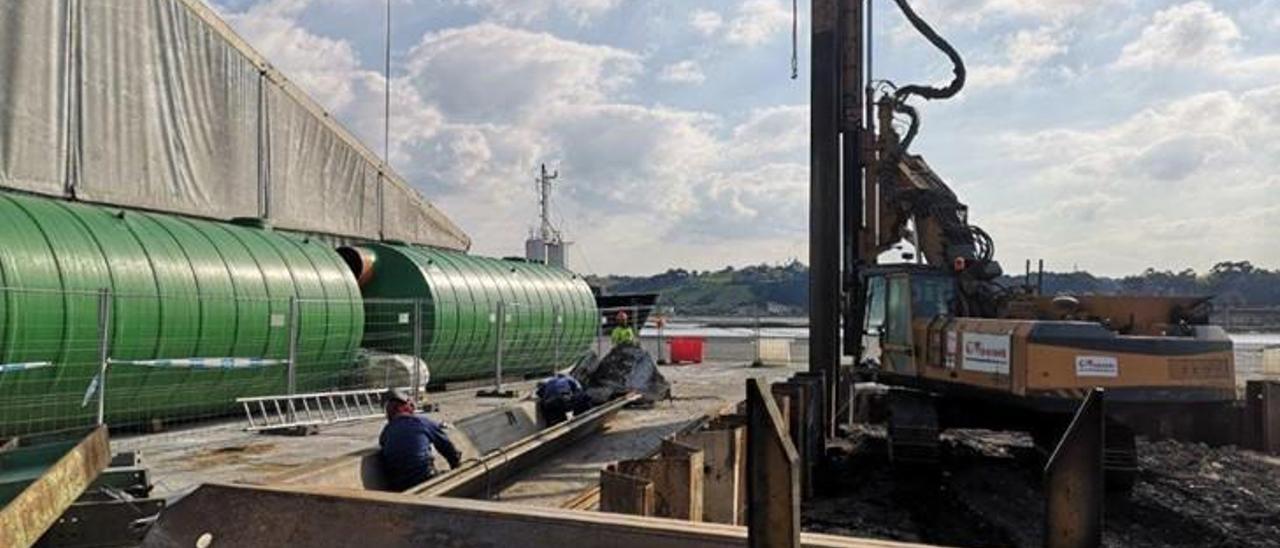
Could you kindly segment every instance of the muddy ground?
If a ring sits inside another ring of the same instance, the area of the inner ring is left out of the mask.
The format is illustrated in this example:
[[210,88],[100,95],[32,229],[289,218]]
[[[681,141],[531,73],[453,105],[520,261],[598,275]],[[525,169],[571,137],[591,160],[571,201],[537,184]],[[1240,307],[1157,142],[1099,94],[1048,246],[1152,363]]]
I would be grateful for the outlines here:
[[[858,431],[849,447],[836,461],[829,489],[804,506],[803,528],[808,531],[959,546],[1042,547],[1043,499],[1039,469],[1042,459],[1026,436],[978,431],[958,431],[944,436],[942,461],[938,469],[893,469],[887,462],[883,432],[871,426]],[[1280,547],[1280,459],[1242,450],[1164,441],[1149,443],[1140,439],[1138,448],[1141,471],[1131,496],[1107,499],[1104,522],[1104,545],[1110,547]]]

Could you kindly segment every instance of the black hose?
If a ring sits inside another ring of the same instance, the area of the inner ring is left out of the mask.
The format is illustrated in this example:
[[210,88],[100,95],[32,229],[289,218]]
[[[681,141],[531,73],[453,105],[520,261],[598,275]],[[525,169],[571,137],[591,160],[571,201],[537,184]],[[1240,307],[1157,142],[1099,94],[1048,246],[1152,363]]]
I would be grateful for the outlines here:
[[896,91],[894,97],[900,105],[911,95],[919,96],[928,100],[949,98],[955,95],[963,88],[966,78],[966,70],[962,59],[956,50],[913,10],[906,0],[895,0],[896,4],[915,29],[919,32],[932,44],[944,53],[953,64],[954,77],[950,83],[945,87],[940,88],[921,85],[911,85],[903,86]]
[[894,105],[894,110],[906,115],[910,120],[909,126],[901,141],[901,150],[906,151],[910,146],[918,132],[920,124],[919,115],[915,108],[903,102],[899,102]]

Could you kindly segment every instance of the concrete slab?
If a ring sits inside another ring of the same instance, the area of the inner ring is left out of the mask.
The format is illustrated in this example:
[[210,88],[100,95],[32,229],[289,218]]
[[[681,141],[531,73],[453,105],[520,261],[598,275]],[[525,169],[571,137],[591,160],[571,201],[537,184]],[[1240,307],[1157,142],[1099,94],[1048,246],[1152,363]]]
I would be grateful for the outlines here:
[[[138,451],[156,486],[153,496],[173,500],[203,483],[218,482],[259,481],[296,468],[374,446],[384,421],[376,419],[322,427],[317,435],[298,437],[255,434],[242,431],[243,419],[238,417],[186,429],[156,434],[121,434],[112,438],[112,452]],[[586,488],[598,484],[600,470],[610,462],[647,455],[659,447],[661,440],[702,415],[743,398],[744,379],[755,376],[775,380],[790,376],[797,368],[751,368],[745,363],[710,363],[659,368],[673,386],[674,399],[657,403],[653,409],[625,409],[617,415],[604,433],[582,442],[531,470],[497,495],[498,500],[538,506],[558,506]],[[450,422],[513,403],[510,399],[476,398],[474,389],[466,388],[455,391],[430,394],[429,399],[441,408],[431,417]],[[534,381],[508,383],[510,387],[529,394],[534,387]]]
[[607,465],[621,460],[637,458],[650,454],[660,447],[663,438],[670,436],[695,419],[743,399],[745,379],[756,377],[771,381],[780,380],[797,372],[799,368],[752,368],[746,363],[709,363],[681,366],[660,366],[661,373],[672,383],[673,400],[657,403],[653,409],[625,409],[616,416],[604,433],[578,444],[545,463],[528,471],[523,477],[500,492],[495,499],[525,505],[559,507],[585,489],[598,484],[601,470]]

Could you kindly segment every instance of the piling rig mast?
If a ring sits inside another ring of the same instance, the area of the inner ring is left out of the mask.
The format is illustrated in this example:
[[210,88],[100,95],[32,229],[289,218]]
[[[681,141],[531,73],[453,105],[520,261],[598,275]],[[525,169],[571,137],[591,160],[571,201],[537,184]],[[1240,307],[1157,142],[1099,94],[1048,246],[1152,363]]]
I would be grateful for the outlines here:
[[[934,434],[951,425],[1027,430],[1043,439],[1054,439],[1064,410],[1072,409],[1089,389],[1099,385],[1111,391],[1117,426],[1110,451],[1132,465],[1132,431],[1200,440],[1230,422],[1236,392],[1231,342],[1221,329],[1207,324],[1207,298],[1064,296],[1047,298],[1026,287],[1001,287],[992,237],[969,222],[968,209],[938,174],[910,150],[922,120],[911,99],[946,100],[962,90],[967,76],[961,55],[903,0],[892,0],[912,27],[951,61],[954,75],[946,86],[898,85],[886,80],[866,87],[871,0],[812,0],[810,369],[827,378],[826,408],[828,435],[834,435],[838,387],[856,373],[914,393],[901,416],[924,417],[929,424],[908,424],[906,430]],[[914,243],[914,264],[879,264],[879,257],[905,240]],[[838,349],[853,357],[854,369],[841,369]]]

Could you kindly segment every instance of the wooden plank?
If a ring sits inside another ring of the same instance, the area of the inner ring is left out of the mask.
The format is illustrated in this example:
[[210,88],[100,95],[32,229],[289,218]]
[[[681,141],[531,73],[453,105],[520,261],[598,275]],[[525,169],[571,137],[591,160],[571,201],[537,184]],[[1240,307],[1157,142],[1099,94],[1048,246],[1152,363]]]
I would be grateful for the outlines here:
[[745,487],[741,481],[744,472],[745,430],[742,426],[724,429],[699,431],[678,437],[676,441],[703,451],[704,462],[703,473],[703,520],[719,523],[738,524],[745,495]]
[[655,491],[653,482],[643,478],[624,474],[617,471],[613,465],[601,471],[599,502],[601,512],[608,512],[642,516],[653,516],[655,511]]
[[800,476],[799,455],[787,434],[787,427],[770,393],[759,379],[747,379],[748,422],[746,463],[748,470],[748,545],[753,548],[785,548],[800,546]]

